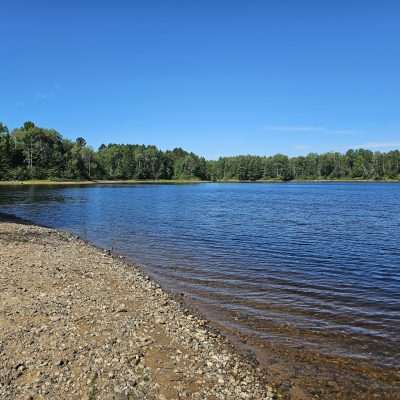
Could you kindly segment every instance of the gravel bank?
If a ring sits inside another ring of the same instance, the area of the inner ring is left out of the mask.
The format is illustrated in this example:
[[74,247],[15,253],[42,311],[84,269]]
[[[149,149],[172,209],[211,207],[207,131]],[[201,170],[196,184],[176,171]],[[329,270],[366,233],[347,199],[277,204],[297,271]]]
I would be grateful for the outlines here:
[[203,399],[279,399],[279,395],[265,383],[261,371],[233,350],[225,339],[209,330],[205,321],[193,315],[135,267],[66,233],[0,218],[0,399],[7,399]]

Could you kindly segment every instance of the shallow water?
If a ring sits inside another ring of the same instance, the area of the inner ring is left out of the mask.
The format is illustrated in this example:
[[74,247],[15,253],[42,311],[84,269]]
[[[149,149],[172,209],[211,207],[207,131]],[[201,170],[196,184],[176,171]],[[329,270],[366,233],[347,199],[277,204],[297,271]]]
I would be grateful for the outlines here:
[[145,266],[148,272],[169,288],[187,295],[220,324],[262,342],[266,339],[289,346],[315,349],[328,355],[349,357],[388,367],[400,365],[400,185],[371,183],[291,184],[221,184],[54,187],[30,186],[0,187],[0,210],[46,225],[71,231],[100,246],[110,248]]

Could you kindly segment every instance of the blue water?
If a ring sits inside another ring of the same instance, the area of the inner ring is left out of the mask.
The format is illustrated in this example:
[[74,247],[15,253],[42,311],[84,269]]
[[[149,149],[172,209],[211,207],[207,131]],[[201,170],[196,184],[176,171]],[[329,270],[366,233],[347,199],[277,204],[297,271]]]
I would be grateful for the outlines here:
[[361,183],[291,184],[221,184],[54,187],[17,187],[0,189],[0,206],[2,212],[9,212],[42,224],[71,231],[100,246],[111,248],[137,262],[169,288],[184,293],[221,323],[259,341],[272,340],[291,346],[315,347],[328,354],[368,360],[376,364],[391,366],[400,365],[400,184]]

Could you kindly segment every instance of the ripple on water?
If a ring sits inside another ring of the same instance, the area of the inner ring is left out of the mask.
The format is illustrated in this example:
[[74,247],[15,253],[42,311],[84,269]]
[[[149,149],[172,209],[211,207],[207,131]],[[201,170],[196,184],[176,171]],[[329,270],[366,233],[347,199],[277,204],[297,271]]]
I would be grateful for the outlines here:
[[32,187],[0,188],[0,204],[4,210],[43,224],[72,231],[100,246],[109,247],[144,265],[152,275],[174,290],[186,293],[197,303],[209,308],[222,324],[262,340],[277,340],[295,346],[309,346],[333,355],[344,355],[382,365],[400,364],[400,184],[341,184],[222,184],[83,187]]

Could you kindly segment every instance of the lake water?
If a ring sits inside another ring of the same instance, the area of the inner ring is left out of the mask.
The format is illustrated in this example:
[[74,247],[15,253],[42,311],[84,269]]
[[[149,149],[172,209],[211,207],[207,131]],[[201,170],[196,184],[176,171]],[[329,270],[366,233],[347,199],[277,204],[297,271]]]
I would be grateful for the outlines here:
[[400,184],[356,183],[290,184],[219,184],[58,187],[0,187],[0,209],[48,226],[71,231],[100,246],[110,248],[145,266],[146,270],[168,288],[183,293],[218,323],[258,342],[270,341],[298,348],[316,349],[328,355],[349,357],[392,368],[400,364]]

